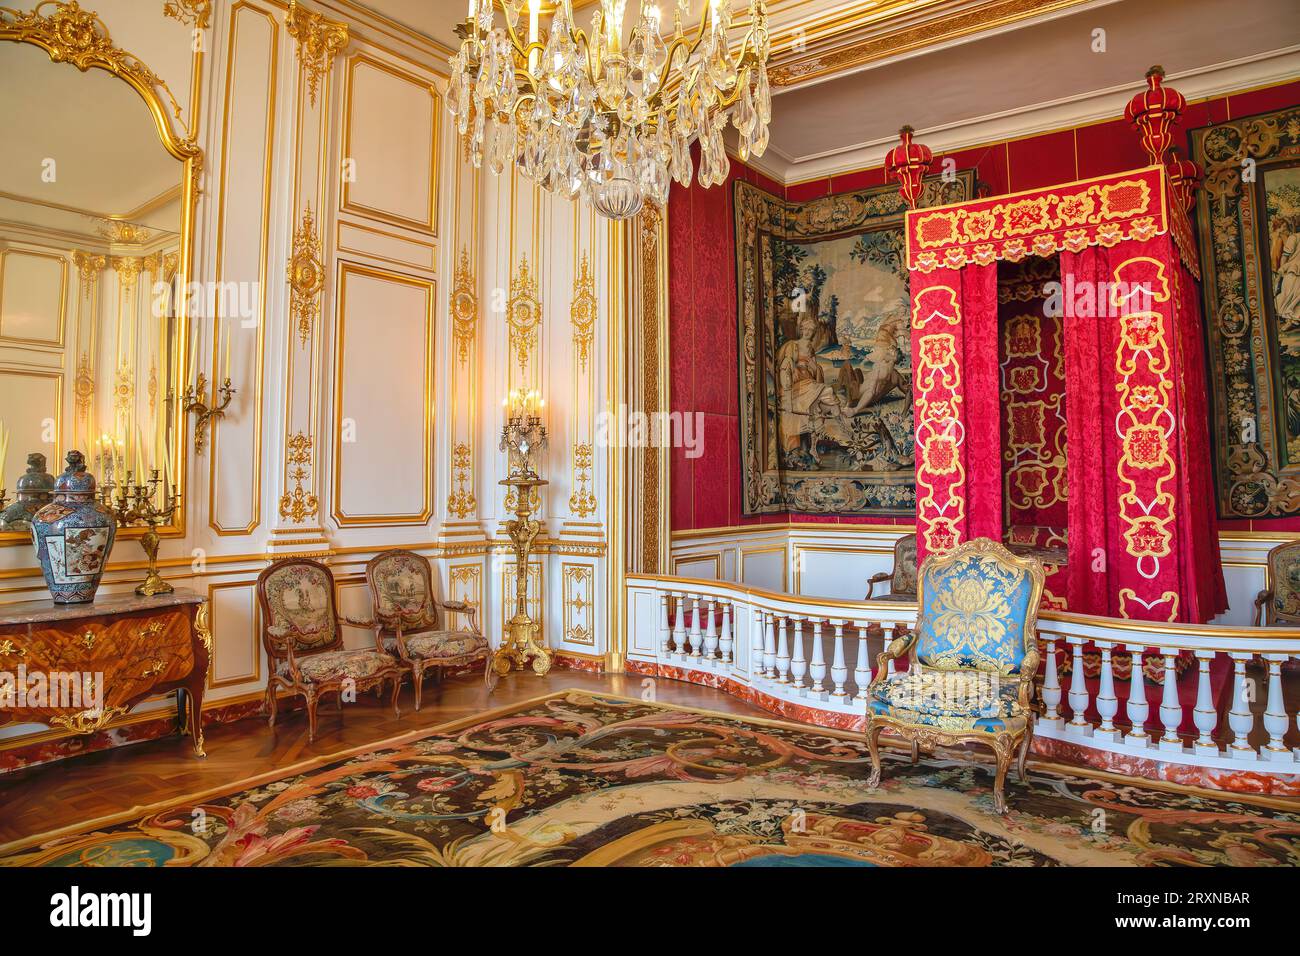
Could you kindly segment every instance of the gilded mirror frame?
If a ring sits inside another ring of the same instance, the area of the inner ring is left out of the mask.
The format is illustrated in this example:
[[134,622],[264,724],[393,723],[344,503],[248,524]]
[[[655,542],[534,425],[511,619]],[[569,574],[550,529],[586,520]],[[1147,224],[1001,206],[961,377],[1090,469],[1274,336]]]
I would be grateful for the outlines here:
[[[177,274],[186,290],[192,279],[194,237],[203,155],[191,129],[185,127],[182,108],[166,84],[135,55],[116,46],[99,14],[82,8],[76,0],[42,0],[29,12],[0,5],[0,41],[34,44],[45,51],[53,63],[70,65],[84,73],[97,68],[123,80],[137,92],[150,112],[160,141],[171,157],[183,163],[179,263]],[[189,492],[185,438],[189,434],[187,418],[178,394],[169,414],[174,418],[175,447],[170,449],[172,473],[182,497],[172,522],[157,527],[160,537],[183,537]],[[187,294],[177,296],[176,319],[179,332],[179,374],[181,383],[191,382],[195,370],[188,367],[191,330]],[[23,532],[0,532],[0,547],[31,543],[30,535]],[[119,537],[139,538],[148,530],[142,527],[119,528]],[[61,455],[71,449],[62,447],[59,460],[50,463],[51,473],[62,472]],[[60,433],[60,441],[66,443],[68,436]]]

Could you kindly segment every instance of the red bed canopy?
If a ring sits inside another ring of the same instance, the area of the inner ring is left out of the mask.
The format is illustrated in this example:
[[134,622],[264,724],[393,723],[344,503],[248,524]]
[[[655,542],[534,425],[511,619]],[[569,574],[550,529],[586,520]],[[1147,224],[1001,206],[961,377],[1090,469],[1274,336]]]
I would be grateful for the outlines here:
[[999,387],[998,260],[1015,263],[1032,256],[1058,257],[1064,329],[1066,436],[1068,487],[1068,607],[1074,611],[1134,619],[1205,622],[1226,608],[1211,489],[1203,347],[1196,281],[1199,273],[1188,215],[1173,195],[1164,166],[1155,166],[1038,190],[907,212],[905,226],[910,283],[915,420],[918,559],[981,535],[1002,541],[1004,529]]

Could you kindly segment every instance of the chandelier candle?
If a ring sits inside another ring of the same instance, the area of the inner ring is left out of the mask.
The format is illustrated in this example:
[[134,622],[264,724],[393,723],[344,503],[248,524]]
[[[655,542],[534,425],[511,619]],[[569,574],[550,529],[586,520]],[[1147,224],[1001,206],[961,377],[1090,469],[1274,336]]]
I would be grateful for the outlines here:
[[[601,215],[618,221],[635,215],[647,201],[662,207],[673,179],[686,188],[692,181],[691,143],[700,142],[699,182],[704,188],[725,182],[730,167],[722,135],[729,117],[739,134],[739,158],[760,157],[768,145],[772,103],[766,65],[770,54],[766,4],[761,0],[750,0],[747,22],[733,24],[730,8],[723,0],[710,0],[694,33],[688,34],[683,24],[690,0],[678,0],[671,39],[662,37],[660,8],[646,4],[624,44],[625,0],[604,0],[593,16],[590,34],[575,27],[569,0],[560,3],[545,30],[540,23],[540,0],[528,0],[527,41],[517,31],[524,0],[470,0],[467,20],[456,28],[462,44],[453,59],[447,103],[476,167],[485,159],[495,175],[512,162],[529,178],[556,194],[588,200]],[[746,30],[734,53],[728,41],[733,26]],[[497,7],[504,22],[496,24]]]

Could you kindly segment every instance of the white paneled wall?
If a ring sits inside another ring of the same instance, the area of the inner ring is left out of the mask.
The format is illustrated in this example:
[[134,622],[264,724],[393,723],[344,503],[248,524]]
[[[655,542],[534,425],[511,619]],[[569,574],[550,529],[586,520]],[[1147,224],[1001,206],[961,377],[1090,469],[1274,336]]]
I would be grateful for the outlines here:
[[[541,492],[542,533],[530,579],[549,645],[577,657],[603,658],[608,649],[606,551],[609,505],[607,450],[594,447],[595,417],[609,402],[610,243],[608,227],[587,209],[550,197],[522,178],[470,170],[442,101],[447,51],[348,2],[303,0],[300,10],[324,14],[328,26],[347,27],[347,42],[331,56],[315,60],[300,47],[305,28],[283,0],[214,0],[206,25],[164,16],[164,0],[95,0],[111,35],[169,83],[205,155],[193,251],[193,280],[246,283],[254,292],[254,320],[197,321],[199,365],[211,382],[228,352],[236,397],[201,456],[193,448],[193,417],[187,422],[185,534],[165,539],[160,555],[165,578],[210,597],[215,644],[208,706],[260,697],[267,675],[253,584],[272,557],[306,553],[325,559],[335,571],[343,613],[367,616],[364,562],[380,549],[413,547],[434,561],[436,585],[445,597],[475,603],[488,636],[497,643],[513,572],[506,538],[505,455],[498,451],[503,395],[512,387],[541,389],[551,438],[541,471],[553,483]],[[68,406],[72,371],[61,359],[34,378],[0,375],[0,400]],[[0,546],[0,603],[47,597],[29,545]],[[125,591],[140,580],[138,544],[124,539],[116,545],[102,588]],[[10,305],[27,295],[73,297],[76,270],[63,281],[6,282]],[[288,261],[304,248],[316,257],[324,285],[306,296],[292,284]],[[19,746],[45,728],[0,727],[0,749]],[[36,435],[15,434],[10,457],[35,449]],[[66,432],[45,453],[56,462],[72,439]],[[128,721],[172,705],[164,700],[144,704]],[[17,268],[21,249],[11,245],[5,268]],[[365,632],[348,630],[349,645],[368,640]]]

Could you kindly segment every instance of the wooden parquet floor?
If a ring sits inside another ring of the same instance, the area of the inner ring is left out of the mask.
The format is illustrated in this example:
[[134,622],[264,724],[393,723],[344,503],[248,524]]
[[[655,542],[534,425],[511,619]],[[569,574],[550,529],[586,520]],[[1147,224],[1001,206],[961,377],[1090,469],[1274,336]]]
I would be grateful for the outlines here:
[[[540,678],[530,673],[511,674],[488,696],[479,674],[447,678],[442,684],[426,683],[421,712],[415,713],[410,687],[403,688],[400,718],[371,695],[363,695],[340,715],[329,702],[321,704],[317,740],[308,743],[306,713],[282,711],[273,729],[261,718],[205,726],[207,758],[194,758],[188,738],[170,737],[79,756],[0,775],[0,844],[226,785],[315,758],[327,756],[574,687],[639,698],[645,678],[635,675],[596,675],[560,669]],[[714,689],[661,679],[654,684],[657,700],[747,716],[772,717],[767,713]]]

